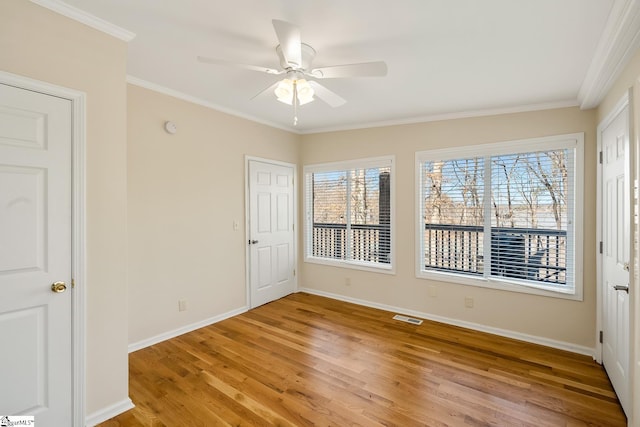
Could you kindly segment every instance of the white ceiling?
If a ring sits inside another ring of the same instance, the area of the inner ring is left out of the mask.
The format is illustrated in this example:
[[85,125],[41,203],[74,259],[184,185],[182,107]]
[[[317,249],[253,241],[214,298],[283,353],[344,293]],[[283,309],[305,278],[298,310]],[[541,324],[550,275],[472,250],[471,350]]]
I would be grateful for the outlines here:
[[[131,82],[150,87],[161,87],[219,109],[264,123],[302,133],[326,130],[408,122],[488,110],[505,111],[580,104],[580,94],[585,92],[584,82],[593,72],[593,63],[616,22],[611,22],[620,0],[223,0],[64,0],[67,4],[137,34],[129,43],[128,72]],[[333,109],[319,99],[300,108],[298,126],[292,127],[293,108],[279,102],[270,93],[251,100],[254,95],[278,80],[279,76],[200,63],[195,59],[199,55],[280,69],[275,49],[278,42],[271,23],[272,18],[296,23],[301,29],[302,41],[317,49],[314,67],[382,60],[386,61],[389,71],[386,77],[321,80],[322,84],[347,100],[346,105]]]

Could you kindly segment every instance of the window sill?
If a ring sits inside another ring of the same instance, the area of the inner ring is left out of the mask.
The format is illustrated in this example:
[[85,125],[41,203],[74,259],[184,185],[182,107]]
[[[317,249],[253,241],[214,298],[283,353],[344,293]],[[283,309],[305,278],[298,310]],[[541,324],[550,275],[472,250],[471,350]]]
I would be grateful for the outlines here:
[[395,275],[395,268],[391,265],[382,265],[370,263],[354,261],[334,260],[324,258],[310,257],[305,257],[304,262],[309,263],[330,266],[334,267],[352,269],[384,274]]
[[572,288],[560,289],[552,286],[536,285],[516,280],[502,279],[497,278],[469,277],[462,276],[454,273],[440,272],[431,272],[421,271],[416,274],[416,278],[459,284],[459,285],[472,286],[489,289],[494,289],[512,292],[530,294],[562,299],[579,301],[583,301],[582,290],[576,287]]

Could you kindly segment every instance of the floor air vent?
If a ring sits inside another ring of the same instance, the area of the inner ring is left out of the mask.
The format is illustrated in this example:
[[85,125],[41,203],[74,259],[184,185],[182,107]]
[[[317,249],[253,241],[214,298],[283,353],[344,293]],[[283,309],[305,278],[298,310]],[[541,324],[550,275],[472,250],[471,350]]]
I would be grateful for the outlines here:
[[424,322],[422,320],[398,314],[393,317],[393,319],[416,325],[420,325]]

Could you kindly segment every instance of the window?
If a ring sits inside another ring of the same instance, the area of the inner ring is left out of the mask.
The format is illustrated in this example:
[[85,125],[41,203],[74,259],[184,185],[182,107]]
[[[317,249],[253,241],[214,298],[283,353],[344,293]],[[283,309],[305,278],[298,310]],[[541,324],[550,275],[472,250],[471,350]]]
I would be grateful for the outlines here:
[[393,184],[394,177],[392,157],[386,157],[328,164],[306,166],[304,170],[305,178],[305,261],[322,263],[359,268],[393,271],[393,229],[394,203]]
[[582,184],[583,134],[575,134],[453,149],[428,151],[416,153],[416,176],[418,184],[418,243],[417,276],[434,279],[532,293],[557,295],[575,299],[582,299],[581,279],[582,243],[581,239],[582,215]]

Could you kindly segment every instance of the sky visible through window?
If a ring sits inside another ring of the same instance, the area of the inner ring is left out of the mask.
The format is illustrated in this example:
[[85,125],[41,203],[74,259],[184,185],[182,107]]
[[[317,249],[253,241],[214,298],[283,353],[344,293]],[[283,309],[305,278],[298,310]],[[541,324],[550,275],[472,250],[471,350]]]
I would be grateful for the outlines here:
[[[356,169],[344,171],[317,172],[313,174],[313,215],[315,223],[329,223],[342,224],[346,223],[347,207],[347,193],[350,195],[351,224],[377,224],[379,220],[380,174],[391,172],[389,167],[379,168]],[[348,193],[347,184],[351,184]]]
[[[554,150],[550,151],[522,153],[488,157],[488,164],[491,175],[491,225],[495,227],[566,229],[567,224],[568,186],[568,160],[569,150]],[[424,162],[422,175],[425,205],[424,218],[426,223],[443,224],[474,225],[478,226],[484,224],[485,206],[485,178],[487,158],[483,157]]]

